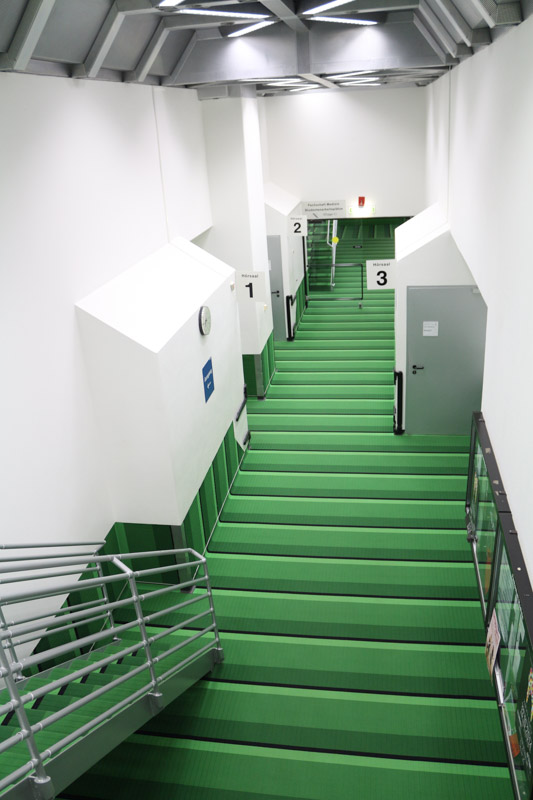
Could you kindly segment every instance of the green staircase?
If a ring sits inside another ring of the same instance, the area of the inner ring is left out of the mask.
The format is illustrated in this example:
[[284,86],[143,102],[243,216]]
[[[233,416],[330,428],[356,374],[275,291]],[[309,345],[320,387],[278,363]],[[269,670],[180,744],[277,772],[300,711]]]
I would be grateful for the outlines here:
[[[334,298],[349,295],[351,277],[339,275],[331,300],[310,300],[294,342],[276,343],[277,369],[265,401],[248,401],[251,444],[209,545],[208,561],[225,659],[213,672],[116,749],[62,795],[70,800],[139,798],[201,800],[385,800],[509,800],[513,797],[498,712],[484,656],[484,629],[464,526],[468,442],[465,437],[393,436],[393,292],[367,293],[362,306]],[[373,233],[391,239],[391,222],[375,223]],[[360,226],[345,235],[347,248],[369,227]],[[161,611],[169,601],[162,598],[152,609]],[[176,624],[171,613],[160,624]],[[376,258],[388,256],[376,246]]]

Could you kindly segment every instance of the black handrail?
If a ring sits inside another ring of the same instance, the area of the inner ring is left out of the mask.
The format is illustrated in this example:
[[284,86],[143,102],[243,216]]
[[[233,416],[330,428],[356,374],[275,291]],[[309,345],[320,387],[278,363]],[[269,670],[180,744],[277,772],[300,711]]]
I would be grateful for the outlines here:
[[237,411],[235,418],[235,422],[238,422],[246,405],[247,399],[247,386],[248,385],[244,384],[243,389],[243,398],[242,402]]
[[287,294],[286,299],[286,305],[287,325],[288,333],[287,337],[288,341],[293,341],[295,337],[295,332],[296,322],[293,326],[292,320],[291,311],[292,306],[295,302],[297,298]]
[[394,371],[394,381],[396,389],[396,403],[394,409],[394,435],[402,435],[405,431],[403,427],[403,371]]
[[[506,493],[483,416],[478,411],[473,416],[466,504],[467,539],[471,545],[487,636],[487,658],[494,679],[513,787],[517,800],[533,795],[533,727],[531,723],[533,699],[528,691],[533,674],[533,592]],[[495,640],[492,632],[495,628],[499,632]],[[480,560],[482,552],[486,556]],[[491,647],[494,651],[491,659]]]

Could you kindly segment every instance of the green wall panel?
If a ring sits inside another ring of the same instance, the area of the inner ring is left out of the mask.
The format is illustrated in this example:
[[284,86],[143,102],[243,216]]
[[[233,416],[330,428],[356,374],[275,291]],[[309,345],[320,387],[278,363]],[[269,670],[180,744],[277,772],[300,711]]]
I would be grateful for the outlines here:
[[257,384],[255,370],[255,366],[254,355],[243,355],[243,365],[244,379],[247,387],[247,391],[249,395],[257,396]]
[[233,424],[231,424],[225,437],[224,442],[226,457],[227,474],[229,485],[232,482],[238,470],[239,460],[238,446],[235,438]]
[[213,462],[213,470],[217,504],[217,510],[220,510],[228,493],[229,487],[225,451],[224,442],[222,442]]
[[216,493],[214,476],[212,466],[210,468],[199,491],[205,537],[207,541],[215,525],[218,514]]
[[197,494],[190,508],[184,521],[183,525],[187,546],[191,547],[200,554],[203,554],[206,542],[206,538],[205,533],[199,494]]

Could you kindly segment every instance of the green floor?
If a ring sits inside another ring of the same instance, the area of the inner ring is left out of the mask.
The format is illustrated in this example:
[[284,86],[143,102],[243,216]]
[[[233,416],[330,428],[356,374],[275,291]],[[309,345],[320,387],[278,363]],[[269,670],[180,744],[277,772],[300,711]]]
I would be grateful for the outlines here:
[[66,791],[64,798],[215,800],[297,800],[511,800],[512,794],[498,714],[484,656],[484,631],[464,524],[468,440],[464,437],[398,437],[393,435],[393,292],[371,293],[362,306],[333,299],[351,292],[350,272],[339,271],[331,300],[311,300],[294,343],[277,344],[277,370],[265,401],[248,402],[251,445],[212,540],[208,559],[226,661]]

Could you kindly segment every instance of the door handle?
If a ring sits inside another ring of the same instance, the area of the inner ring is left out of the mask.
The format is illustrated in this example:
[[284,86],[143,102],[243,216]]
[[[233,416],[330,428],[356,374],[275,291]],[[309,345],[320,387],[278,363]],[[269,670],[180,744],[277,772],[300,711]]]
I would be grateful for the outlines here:
[[422,370],[425,368],[422,366],[413,365],[412,368],[412,374],[415,375],[416,375],[418,370]]
[[280,290],[276,290],[278,291],[272,291],[271,293],[272,295],[276,295],[279,299],[280,295]]

